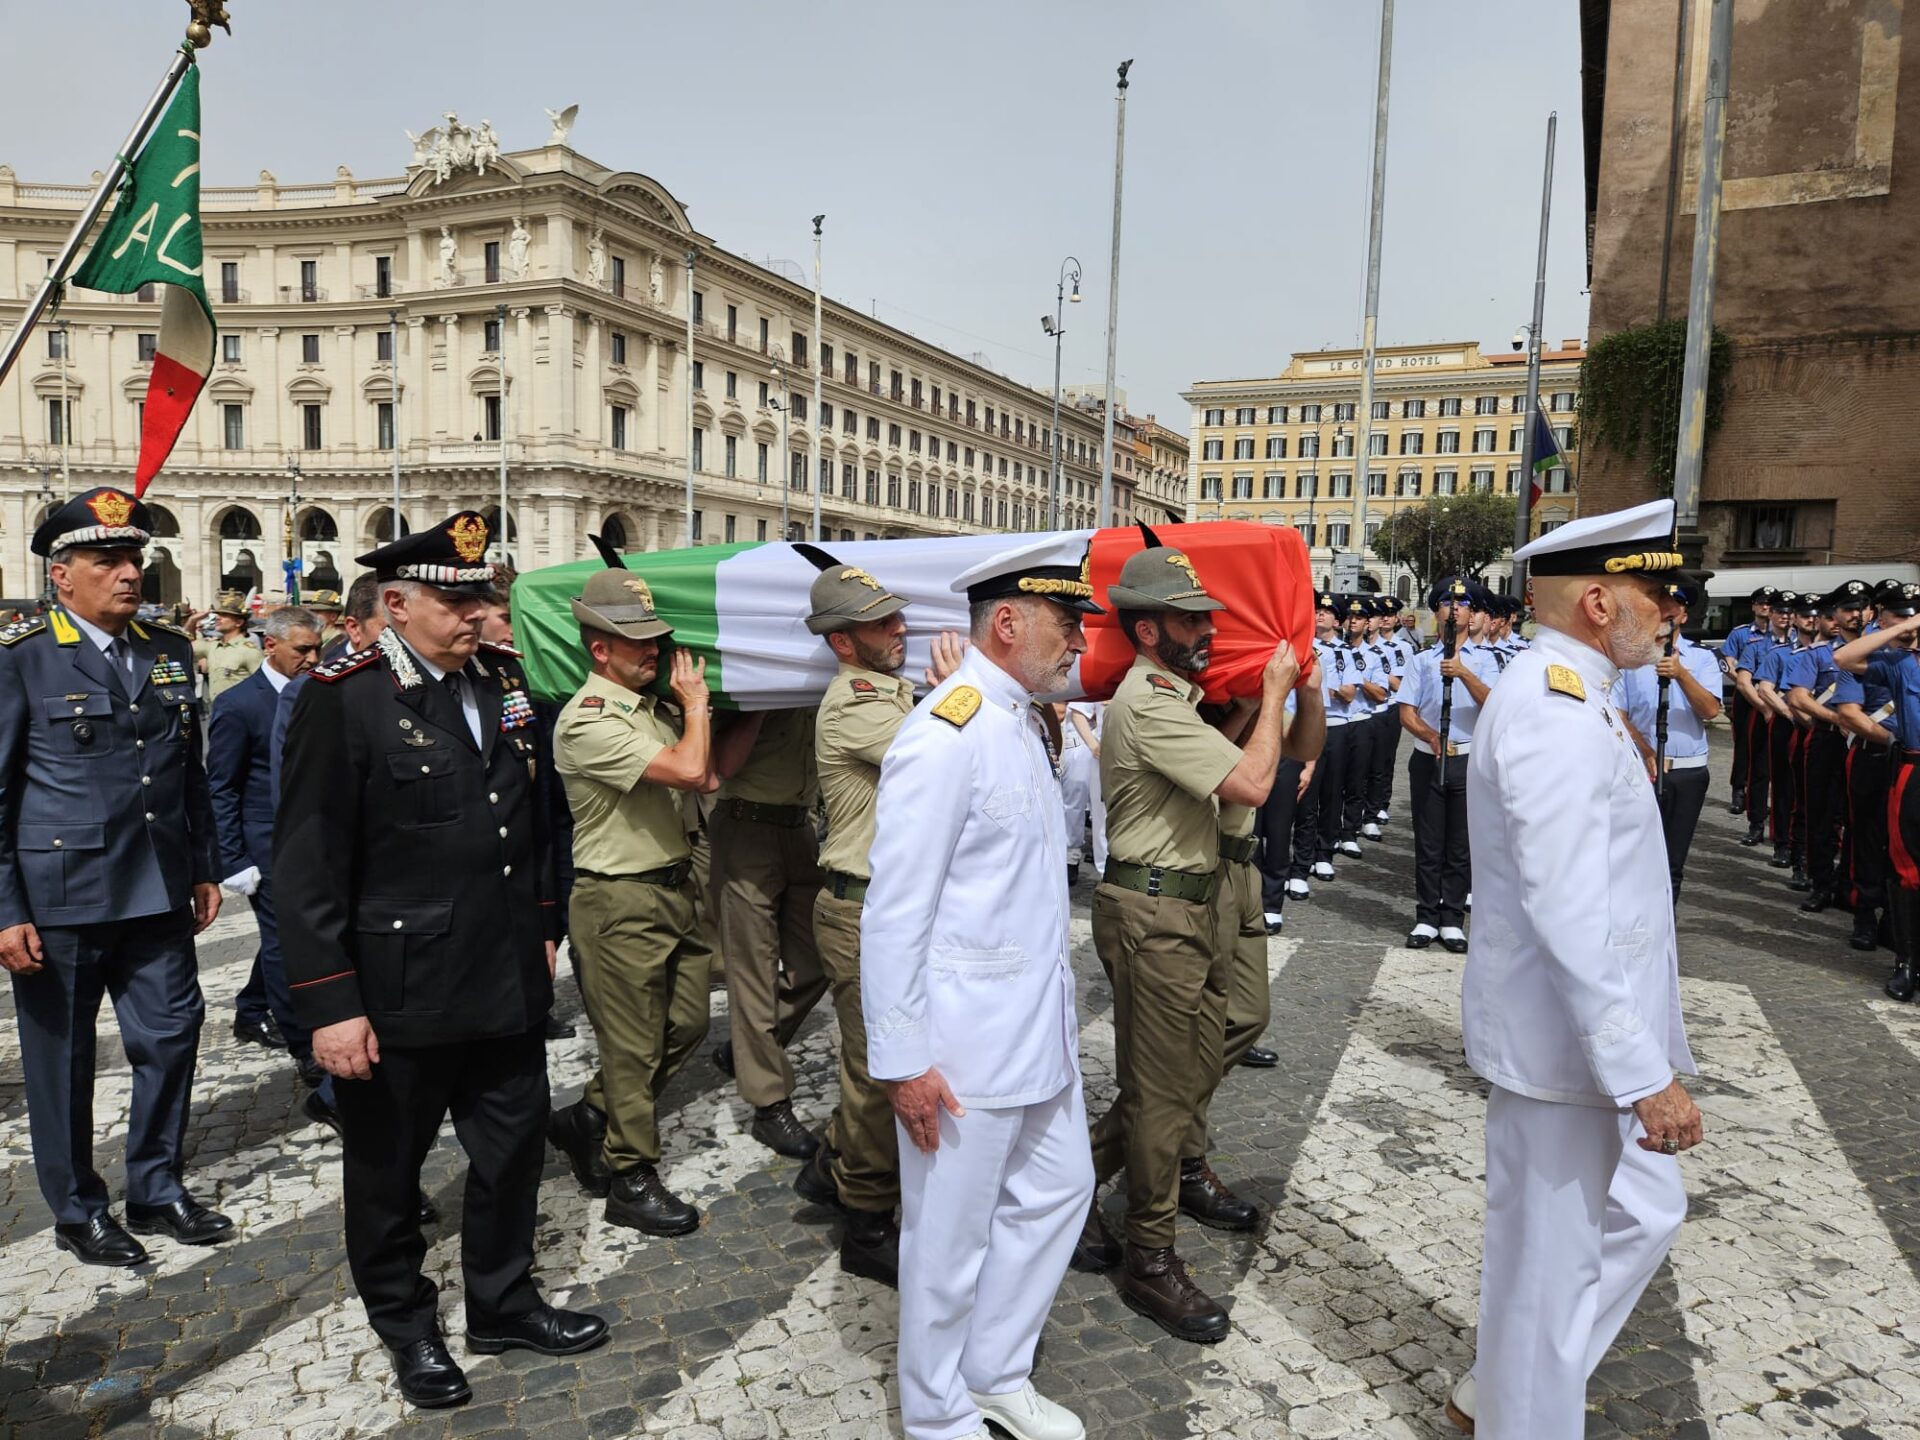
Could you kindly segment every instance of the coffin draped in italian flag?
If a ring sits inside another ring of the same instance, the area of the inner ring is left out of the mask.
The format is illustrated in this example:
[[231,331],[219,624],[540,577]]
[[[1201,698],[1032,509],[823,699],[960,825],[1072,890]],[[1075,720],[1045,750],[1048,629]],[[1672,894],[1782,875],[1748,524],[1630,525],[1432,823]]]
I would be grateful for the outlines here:
[[[626,567],[647,581],[658,615],[675,629],[671,643],[690,648],[707,660],[707,682],[718,704],[748,711],[816,704],[836,670],[825,640],[806,629],[810,589],[819,570],[789,543],[766,542],[628,554]],[[1302,538],[1292,529],[1238,521],[1155,526],[1158,542],[1187,552],[1208,592],[1224,603],[1205,684],[1208,700],[1258,694],[1260,670],[1283,638],[1304,659],[1310,654],[1315,606]],[[907,674],[918,680],[929,664],[931,642],[942,630],[967,631],[966,598],[948,587],[967,568],[1042,536],[992,535],[820,543],[836,561],[866,569],[886,589],[908,600]],[[526,572],[512,589],[515,633],[535,695],[555,702],[569,697],[583,681],[588,664],[569,602],[603,562],[597,559]],[[1138,526],[1067,532],[1091,542],[1090,573],[1094,599],[1110,612],[1087,620],[1088,648],[1071,680],[1070,695],[1107,698],[1133,659],[1105,596],[1125,561],[1146,543]],[[667,666],[662,662],[657,687],[664,695]]]

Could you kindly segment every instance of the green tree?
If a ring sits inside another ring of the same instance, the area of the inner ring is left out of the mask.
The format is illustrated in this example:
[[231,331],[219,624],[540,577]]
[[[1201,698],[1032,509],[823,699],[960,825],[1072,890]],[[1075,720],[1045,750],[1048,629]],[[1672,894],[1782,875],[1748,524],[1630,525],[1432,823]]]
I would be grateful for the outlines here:
[[1464,494],[1432,496],[1421,506],[1400,508],[1378,531],[1372,543],[1373,553],[1382,560],[1396,559],[1411,568],[1417,578],[1419,592],[1424,593],[1438,578],[1449,574],[1478,575],[1486,565],[1509,552],[1512,543],[1517,505],[1512,497],[1476,492]]

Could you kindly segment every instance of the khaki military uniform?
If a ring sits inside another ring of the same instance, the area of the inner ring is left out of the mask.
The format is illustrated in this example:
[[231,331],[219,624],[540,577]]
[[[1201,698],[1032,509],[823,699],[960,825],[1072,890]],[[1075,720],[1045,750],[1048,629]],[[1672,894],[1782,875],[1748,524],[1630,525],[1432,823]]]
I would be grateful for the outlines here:
[[574,819],[573,854],[576,877],[570,900],[569,929],[579,984],[600,1046],[600,1068],[584,1093],[585,1101],[608,1116],[603,1155],[615,1173],[659,1160],[657,1097],[707,1034],[710,950],[699,934],[689,847],[678,790],[641,780],[649,763],[681,739],[679,722],[653,697],[592,674],[563,708],[555,725],[554,757]]
[[1101,784],[1108,803],[1108,867],[1093,900],[1092,928],[1097,952],[1113,989],[1118,1097],[1091,1129],[1096,1173],[1102,1182],[1124,1167],[1127,1173],[1127,1238],[1136,1246],[1155,1250],[1173,1246],[1181,1161],[1192,1127],[1219,1079],[1230,970],[1229,949],[1218,943],[1220,822],[1214,791],[1239,762],[1241,751],[1197,714],[1198,688],[1141,654],[1123,678],[1106,712],[1102,733]]
[[744,765],[718,792],[710,824],[712,891],[721,951],[725,959],[735,1076],[741,1097],[758,1109],[791,1098],[794,1078],[784,1050],[827,987],[814,937],[814,903],[821,883],[814,812],[817,795],[814,710],[788,709],[769,713]]
[[[1219,804],[1221,869],[1215,904],[1216,941],[1227,954],[1229,970],[1220,1078],[1232,1070],[1266,1030],[1271,1018],[1271,994],[1267,963],[1267,941],[1259,871],[1251,859],[1238,858],[1241,853],[1252,855],[1254,818],[1253,807]],[[1194,1116],[1182,1158],[1203,1157],[1209,1146],[1205,1103]]]
[[880,763],[915,701],[909,680],[842,664],[818,710],[816,745],[819,784],[829,820],[820,860],[825,882],[815,902],[814,921],[818,951],[830,984],[840,1032],[839,1100],[827,1131],[827,1144],[836,1153],[830,1168],[843,1203],[865,1211],[890,1211],[899,1199],[897,1130],[888,1092],[869,1075],[860,978],[860,927],[873,838]]
[[264,660],[263,650],[244,634],[237,636],[223,636],[215,640],[198,640],[193,643],[195,658],[204,662],[209,690],[209,701],[217,699],[226,691],[258,671]]

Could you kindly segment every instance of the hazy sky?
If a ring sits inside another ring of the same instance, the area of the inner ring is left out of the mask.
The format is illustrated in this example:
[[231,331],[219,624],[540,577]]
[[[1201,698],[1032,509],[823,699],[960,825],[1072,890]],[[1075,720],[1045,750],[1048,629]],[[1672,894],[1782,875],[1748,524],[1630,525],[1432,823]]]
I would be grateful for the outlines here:
[[[1128,103],[1118,370],[1131,407],[1187,428],[1180,391],[1196,379],[1277,373],[1291,352],[1359,342],[1378,0],[815,0],[812,4],[447,0],[351,5],[332,0],[229,0],[236,28],[203,55],[204,161],[209,184],[248,184],[265,167],[286,183],[327,180],[342,162],[362,177],[398,175],[411,154],[403,130],[423,131],[446,110],[492,122],[509,151],[545,143],[544,107],[582,106],[572,143],[599,163],[651,174],[687,205],[695,225],[721,245],[756,259],[810,260],[810,215],[825,211],[828,294],[1041,387],[1051,386],[1052,348],[1039,326],[1066,254],[1082,261],[1084,303],[1069,310],[1065,383],[1103,381],[1117,62],[1134,57]],[[1545,332],[1554,341],[1586,331],[1576,0],[1398,0],[1379,329],[1382,344],[1474,339],[1502,348],[1531,309],[1545,117],[1561,114]],[[188,9],[165,0],[66,0],[5,6],[9,78],[0,89],[0,159],[27,181],[75,181],[107,163],[177,43]]]

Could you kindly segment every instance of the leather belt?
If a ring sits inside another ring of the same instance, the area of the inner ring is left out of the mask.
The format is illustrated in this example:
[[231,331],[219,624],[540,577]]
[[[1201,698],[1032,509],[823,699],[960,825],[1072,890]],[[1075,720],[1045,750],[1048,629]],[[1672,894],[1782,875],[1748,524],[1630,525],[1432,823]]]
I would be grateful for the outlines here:
[[834,871],[825,871],[823,879],[824,887],[835,899],[863,903],[870,883],[868,879]]
[[720,810],[730,818],[785,828],[799,828],[807,822],[809,811],[805,805],[783,805],[759,803],[736,798],[720,801]]
[[1257,836],[1229,836],[1222,834],[1219,840],[1219,855],[1222,860],[1238,863],[1251,862],[1256,856],[1258,845]]
[[692,861],[689,857],[671,865],[641,872],[611,874],[576,868],[576,876],[598,880],[633,882],[673,888],[685,883],[692,873]]
[[1218,871],[1203,874],[1110,860],[1102,877],[1104,882],[1151,896],[1162,896],[1199,903],[1210,903],[1214,896],[1218,881]]
[[1701,755],[1677,757],[1673,756],[1665,756],[1665,764],[1668,770],[1703,768],[1709,764],[1709,755]]

